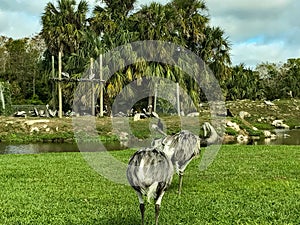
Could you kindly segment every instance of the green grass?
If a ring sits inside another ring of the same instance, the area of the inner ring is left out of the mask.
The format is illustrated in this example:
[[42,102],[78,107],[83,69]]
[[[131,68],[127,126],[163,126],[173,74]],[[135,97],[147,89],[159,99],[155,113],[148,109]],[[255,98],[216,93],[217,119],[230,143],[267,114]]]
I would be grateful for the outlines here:
[[[188,166],[183,182],[183,193],[179,197],[177,193],[178,177],[174,176],[173,183],[163,198],[161,214],[159,220],[160,224],[182,224],[187,225],[220,224],[224,225],[241,224],[262,224],[267,225],[300,224],[300,181],[300,146],[245,146],[229,145],[222,147],[213,164],[205,172],[200,172],[198,168],[201,157],[197,158]],[[48,154],[22,155],[0,155],[0,224],[84,224],[123,225],[140,224],[140,217],[137,197],[132,188],[128,186],[113,183],[96,173],[86,162],[80,153],[50,153]],[[153,224],[154,220],[154,204],[146,204],[146,225]],[[114,156],[126,163],[134,150],[110,152]]]

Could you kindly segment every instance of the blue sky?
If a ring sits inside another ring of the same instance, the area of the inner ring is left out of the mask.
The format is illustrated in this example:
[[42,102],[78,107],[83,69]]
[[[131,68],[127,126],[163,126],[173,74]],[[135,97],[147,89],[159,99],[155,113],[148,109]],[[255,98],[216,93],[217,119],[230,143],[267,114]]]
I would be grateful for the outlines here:
[[[299,14],[300,4],[300,0],[217,0],[205,0],[208,7],[212,26],[219,26],[224,30],[232,45],[231,53],[233,64],[245,63],[246,65],[254,68],[256,64],[263,62],[273,62],[277,63],[284,62],[289,58],[300,58],[300,18]],[[47,2],[56,2],[56,0],[1,0],[0,5],[0,35],[16,38],[29,37],[39,32],[41,28],[40,17]],[[144,4],[150,3],[146,0],[140,0],[139,3]],[[95,4],[95,0],[88,0],[91,6]],[[157,2],[164,3],[169,2],[166,0],[157,0]]]

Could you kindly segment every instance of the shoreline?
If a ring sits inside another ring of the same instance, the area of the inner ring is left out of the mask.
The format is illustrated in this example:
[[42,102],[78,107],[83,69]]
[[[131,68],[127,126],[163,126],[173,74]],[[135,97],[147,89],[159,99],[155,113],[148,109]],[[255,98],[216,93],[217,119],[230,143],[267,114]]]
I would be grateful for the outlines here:
[[[300,123],[300,100],[294,99],[290,100],[282,100],[274,101],[274,105],[271,106],[264,103],[264,101],[256,101],[244,100],[232,102],[226,102],[226,107],[233,116],[225,118],[225,125],[226,125],[224,138],[226,143],[236,141],[238,137],[243,138],[259,137],[263,138],[268,134],[273,135],[276,128],[273,121],[281,121],[284,125],[290,129],[299,127]],[[0,141],[11,143],[35,143],[50,142],[59,143],[68,142],[75,143],[73,122],[71,117],[58,118],[20,117],[8,117],[0,116]],[[111,117],[95,118],[96,130],[100,141],[119,141],[118,135],[112,132],[113,128]],[[149,125],[152,119],[143,119],[134,123],[133,118],[129,118],[129,122],[132,132],[137,138],[141,140],[150,136]],[[178,132],[181,128],[181,121],[183,117],[173,116],[160,116],[167,128],[168,134]],[[209,108],[205,106],[199,111],[199,124],[209,120]],[[189,123],[188,117],[184,117],[185,122]],[[82,140],[89,140],[84,135]],[[94,129],[88,125],[86,129]]]

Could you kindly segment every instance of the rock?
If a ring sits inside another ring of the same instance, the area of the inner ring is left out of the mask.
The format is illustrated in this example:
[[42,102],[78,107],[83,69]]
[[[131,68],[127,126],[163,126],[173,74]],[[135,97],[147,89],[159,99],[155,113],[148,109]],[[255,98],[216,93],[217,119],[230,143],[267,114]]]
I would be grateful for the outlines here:
[[140,114],[138,113],[134,115],[133,121],[138,121],[142,118],[140,118]]
[[271,138],[272,133],[270,131],[266,130],[264,131],[263,132],[263,133],[266,139],[267,138]]
[[248,136],[244,135],[238,135],[237,138],[237,142],[240,143],[247,143],[248,141]]
[[39,129],[36,127],[32,127],[30,131],[30,133],[37,132],[39,132]]
[[226,126],[230,127],[237,131],[240,131],[240,128],[238,124],[230,121],[229,120],[226,124]]
[[276,127],[277,128],[285,129],[289,129],[289,126],[283,123],[283,120],[274,120],[272,123],[272,125]]
[[42,119],[40,120],[29,120],[25,121],[25,124],[29,126],[31,126],[36,123],[46,123],[50,122],[50,120]]
[[264,103],[269,106],[275,106],[275,104],[273,102],[266,100],[265,99]]
[[242,110],[239,114],[240,118],[244,119],[246,117],[250,117],[251,116],[250,113],[243,111]]
[[198,117],[199,116],[199,112],[194,112],[187,114],[187,117]]

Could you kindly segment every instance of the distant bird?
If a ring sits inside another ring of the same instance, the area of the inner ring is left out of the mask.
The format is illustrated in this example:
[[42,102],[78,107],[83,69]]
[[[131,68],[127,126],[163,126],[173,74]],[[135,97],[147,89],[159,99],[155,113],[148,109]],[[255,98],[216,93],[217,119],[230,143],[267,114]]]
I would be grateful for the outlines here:
[[163,131],[164,127],[163,124],[159,118],[158,121],[157,127],[161,130]]
[[62,72],[61,75],[67,78],[71,78],[70,77],[69,73],[66,72]]
[[146,111],[146,109],[144,107],[142,110],[144,113],[146,117],[151,117],[151,112]]
[[208,122],[204,122],[203,126],[204,136],[201,140],[201,146],[208,146],[217,143],[222,139],[218,134],[212,125]]
[[229,117],[234,117],[234,116],[230,109],[228,107],[226,110],[226,116]]
[[55,117],[57,113],[57,110],[52,110],[50,109],[48,103],[46,106],[46,110],[49,114],[51,117]]
[[179,181],[178,192],[180,195],[182,187],[182,183],[184,172],[187,166],[192,160],[195,157],[200,154],[200,137],[186,130],[182,130],[182,131],[170,136],[169,135],[163,138],[154,140],[152,143],[152,146],[156,147],[165,153],[170,159],[174,167],[176,172],[179,176]]
[[155,224],[158,225],[158,220],[160,209],[161,202],[164,194],[166,190],[171,184],[172,178],[174,171],[172,163],[165,153],[158,150],[154,147],[149,148],[143,148],[136,152],[131,158],[128,165],[127,172],[127,178],[130,184],[136,192],[139,200],[140,205],[141,219],[141,224],[144,225],[144,217],[145,207],[144,203],[143,196],[147,196],[148,203],[152,197],[155,202]]
[[275,106],[275,104],[273,102],[266,100],[265,99],[264,103],[269,106]]
[[95,73],[93,73],[89,75],[89,79],[92,80],[95,78]]
[[26,117],[26,112],[24,111],[18,111],[14,113],[14,116],[17,117]]
[[152,105],[150,105],[146,108],[148,108],[148,110],[147,112],[145,108],[142,109],[142,110],[146,117],[154,117],[158,119],[159,119],[159,117],[157,113],[152,110]]

